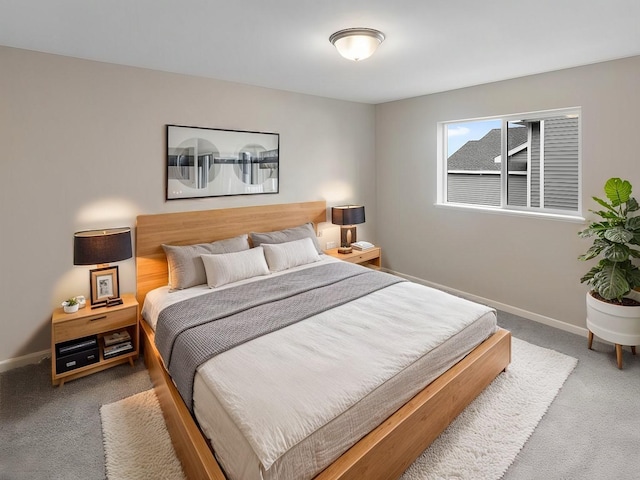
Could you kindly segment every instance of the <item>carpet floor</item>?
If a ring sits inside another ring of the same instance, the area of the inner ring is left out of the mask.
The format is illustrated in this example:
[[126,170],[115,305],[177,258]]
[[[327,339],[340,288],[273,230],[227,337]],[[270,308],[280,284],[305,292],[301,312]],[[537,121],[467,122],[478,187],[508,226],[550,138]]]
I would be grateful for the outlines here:
[[[617,369],[615,349],[596,338],[593,350],[588,350],[586,336],[574,334],[498,310],[498,323],[519,339],[577,358],[578,364],[537,426],[501,480],[566,480],[637,479],[640,471],[640,412],[637,405],[640,394],[640,355],[633,355],[628,347],[623,349],[624,369]],[[40,363],[25,366],[0,373],[0,480],[105,480],[105,461],[100,412],[101,406],[150,389],[152,385],[142,359],[137,360],[133,368],[128,365],[121,365],[69,383],[60,388],[51,386],[51,363],[48,359]]]
[[[402,480],[453,479],[500,479],[532,433],[577,363],[576,359],[549,349],[542,348],[514,338],[511,364],[449,427],[414,463],[403,475]],[[107,476],[109,480],[178,479],[184,478],[170,442],[155,395],[152,390],[101,407]]]

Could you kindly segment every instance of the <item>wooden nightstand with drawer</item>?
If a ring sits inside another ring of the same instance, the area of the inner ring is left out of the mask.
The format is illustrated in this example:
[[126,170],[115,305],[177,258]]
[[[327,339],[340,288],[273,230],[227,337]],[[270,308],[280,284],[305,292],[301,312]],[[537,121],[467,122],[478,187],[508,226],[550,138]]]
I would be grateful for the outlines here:
[[347,262],[361,264],[368,264],[379,269],[381,266],[381,247],[374,247],[369,249],[360,251],[360,250],[353,249],[351,253],[343,254],[338,252],[338,248],[329,249],[324,251],[324,253],[331,256]]
[[[138,303],[133,294],[125,294],[121,305],[91,309],[89,305],[74,313],[66,314],[61,307],[53,311],[52,320],[51,349],[52,353],[52,384],[61,386],[67,381],[82,377],[127,362],[132,366],[139,353]],[[125,341],[109,346],[110,352],[105,353],[105,336],[122,333]]]

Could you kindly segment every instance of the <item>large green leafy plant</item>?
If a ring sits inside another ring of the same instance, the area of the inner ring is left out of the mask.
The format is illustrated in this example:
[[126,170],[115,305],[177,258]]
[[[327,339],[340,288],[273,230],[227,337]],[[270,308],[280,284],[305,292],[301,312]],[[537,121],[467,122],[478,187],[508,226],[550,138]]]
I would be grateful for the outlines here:
[[581,278],[581,283],[587,283],[605,300],[621,303],[624,296],[640,285],[640,270],[632,262],[631,258],[640,258],[640,250],[632,247],[640,244],[640,216],[630,215],[640,209],[638,202],[631,196],[632,188],[630,182],[616,178],[611,178],[606,182],[604,189],[608,202],[596,197],[592,198],[606,210],[591,211],[601,217],[602,221],[594,222],[586,229],[578,233],[580,237],[595,237],[594,243],[587,252],[579,257],[580,260],[588,260],[601,256],[601,260],[586,275]]

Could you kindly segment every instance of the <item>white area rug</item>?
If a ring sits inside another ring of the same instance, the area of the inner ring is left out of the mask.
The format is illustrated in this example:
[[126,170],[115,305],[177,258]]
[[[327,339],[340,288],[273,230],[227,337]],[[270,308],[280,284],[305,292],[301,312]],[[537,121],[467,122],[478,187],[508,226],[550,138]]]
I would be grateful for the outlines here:
[[185,477],[172,445],[157,398],[153,390],[149,390],[110,404],[104,405],[100,409],[102,424],[106,471],[108,480],[184,480]]
[[405,480],[430,480],[440,479],[459,480],[498,479],[502,477],[540,421],[567,378],[577,364],[578,359],[512,338],[512,362],[505,373],[500,375],[474,400],[409,468],[400,479]]
[[[501,478],[536,427],[577,363],[575,358],[513,338],[512,351],[512,362],[507,371],[499,376],[476,400],[463,411],[449,427],[414,463],[402,476],[402,480],[446,479],[451,480],[489,480]],[[155,394],[151,390],[101,407],[107,476],[109,480],[167,479],[176,480],[184,478],[169,439]]]

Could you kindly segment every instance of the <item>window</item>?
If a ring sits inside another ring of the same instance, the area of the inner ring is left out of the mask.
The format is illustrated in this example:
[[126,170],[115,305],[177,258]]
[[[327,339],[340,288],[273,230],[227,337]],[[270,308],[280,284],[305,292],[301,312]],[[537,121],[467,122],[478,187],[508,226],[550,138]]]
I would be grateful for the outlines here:
[[438,204],[476,207],[578,217],[581,213],[580,178],[580,108],[567,109],[482,119],[439,123],[439,179]]

